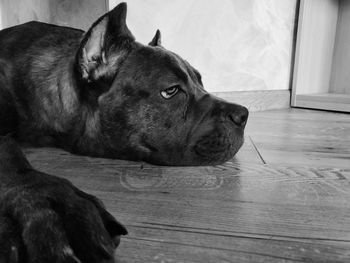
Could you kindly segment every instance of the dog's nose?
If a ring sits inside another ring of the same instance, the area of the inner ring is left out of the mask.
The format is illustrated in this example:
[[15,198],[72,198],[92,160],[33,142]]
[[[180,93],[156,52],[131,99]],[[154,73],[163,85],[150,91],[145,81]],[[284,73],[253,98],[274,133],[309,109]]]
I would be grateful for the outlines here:
[[231,121],[236,125],[244,128],[247,122],[248,117],[249,113],[247,108],[243,106],[238,105],[234,105],[234,107],[232,107],[230,112],[228,112],[227,117],[230,121]]

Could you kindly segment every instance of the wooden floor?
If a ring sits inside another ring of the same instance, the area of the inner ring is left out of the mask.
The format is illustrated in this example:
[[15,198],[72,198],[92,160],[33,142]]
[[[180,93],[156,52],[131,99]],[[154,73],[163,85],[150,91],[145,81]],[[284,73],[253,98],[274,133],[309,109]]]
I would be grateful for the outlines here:
[[58,149],[27,149],[26,153],[33,166],[43,171],[67,178],[76,185],[102,199],[108,208],[129,229],[129,235],[124,238],[117,252],[118,262],[133,263],[141,262],[170,263],[190,262],[209,263],[232,262],[350,262],[350,115],[306,110],[292,109],[252,113],[247,127],[245,144],[235,159],[221,166],[186,168],[162,167],[116,160],[97,159],[72,155]]

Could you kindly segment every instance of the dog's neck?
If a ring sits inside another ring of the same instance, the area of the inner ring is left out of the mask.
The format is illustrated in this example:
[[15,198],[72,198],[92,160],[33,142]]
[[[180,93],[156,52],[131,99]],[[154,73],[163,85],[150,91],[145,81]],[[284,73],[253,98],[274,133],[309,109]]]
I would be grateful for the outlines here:
[[[46,84],[46,93],[37,98],[42,102],[40,112],[44,112],[40,116],[40,123],[44,124],[47,129],[52,130],[53,134],[57,134],[54,144],[61,144],[66,145],[67,143],[74,147],[73,145],[80,144],[89,145],[93,147],[98,147],[101,143],[101,138],[99,138],[100,130],[100,124],[98,102],[98,95],[103,92],[104,88],[102,84],[99,85],[82,81],[76,76],[75,63],[72,61],[64,64],[59,73],[51,78]],[[75,139],[80,138],[76,141],[70,141],[74,137]]]
[[[91,152],[95,151],[99,148],[103,148],[103,139],[101,138],[100,125],[100,114],[99,110],[98,97],[106,90],[109,85],[103,81],[93,83],[84,81],[78,76],[71,78],[75,81],[69,86],[70,90],[67,95],[70,94],[74,101],[72,101],[75,106],[72,108],[76,108],[78,110],[75,112],[70,112],[71,116],[75,120],[75,124],[72,126],[73,132],[80,134],[79,141],[73,142],[76,144],[85,145],[85,149],[89,152],[92,147]],[[73,69],[73,74],[77,74],[78,72]],[[64,110],[70,110],[68,107]]]

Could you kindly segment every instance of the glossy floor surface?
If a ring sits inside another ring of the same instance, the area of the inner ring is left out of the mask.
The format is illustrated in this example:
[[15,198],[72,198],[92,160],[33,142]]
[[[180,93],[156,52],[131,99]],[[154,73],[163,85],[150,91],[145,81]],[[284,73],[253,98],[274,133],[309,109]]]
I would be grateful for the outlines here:
[[108,208],[129,229],[129,235],[124,238],[117,252],[117,262],[134,263],[140,262],[171,263],[189,262],[208,263],[235,262],[350,262],[350,114],[344,114],[296,109],[251,113],[247,128],[245,144],[234,160],[215,167],[160,167],[131,162],[75,156],[58,149],[26,149],[27,156],[33,166],[42,171],[69,179],[77,186],[101,198]]

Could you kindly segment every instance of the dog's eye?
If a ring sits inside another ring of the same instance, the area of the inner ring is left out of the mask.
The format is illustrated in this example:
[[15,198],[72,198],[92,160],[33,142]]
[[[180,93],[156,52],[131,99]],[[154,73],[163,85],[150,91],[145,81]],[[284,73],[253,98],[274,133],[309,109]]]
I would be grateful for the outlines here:
[[173,85],[175,86],[172,86],[168,88],[161,91],[161,96],[166,99],[170,99],[172,97],[179,91],[179,86],[177,85]]

